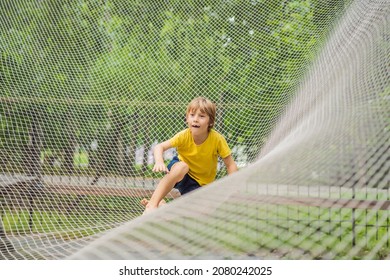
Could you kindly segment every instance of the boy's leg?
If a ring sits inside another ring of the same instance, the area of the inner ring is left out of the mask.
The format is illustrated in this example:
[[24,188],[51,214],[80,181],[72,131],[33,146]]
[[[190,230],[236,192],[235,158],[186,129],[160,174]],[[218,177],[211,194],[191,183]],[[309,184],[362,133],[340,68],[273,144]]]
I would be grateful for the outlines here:
[[176,162],[172,167],[169,173],[162,178],[153,194],[148,203],[145,210],[157,208],[160,202],[173,188],[176,183],[182,180],[189,170],[189,168],[187,164],[183,162]]

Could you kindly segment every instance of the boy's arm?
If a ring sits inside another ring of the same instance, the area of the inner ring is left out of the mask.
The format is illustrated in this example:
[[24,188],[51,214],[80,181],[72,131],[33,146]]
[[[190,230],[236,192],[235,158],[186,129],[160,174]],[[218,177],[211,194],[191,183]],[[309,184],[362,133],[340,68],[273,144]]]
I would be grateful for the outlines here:
[[237,166],[232,156],[230,155],[224,158],[223,159],[224,162],[227,170],[227,172],[229,175],[238,170]]
[[172,146],[169,139],[167,141],[160,143],[159,144],[155,146],[154,151],[155,164],[153,168],[153,171],[156,172],[164,172],[169,173],[169,171],[166,166],[164,162],[163,155],[164,151],[165,151],[172,147]]

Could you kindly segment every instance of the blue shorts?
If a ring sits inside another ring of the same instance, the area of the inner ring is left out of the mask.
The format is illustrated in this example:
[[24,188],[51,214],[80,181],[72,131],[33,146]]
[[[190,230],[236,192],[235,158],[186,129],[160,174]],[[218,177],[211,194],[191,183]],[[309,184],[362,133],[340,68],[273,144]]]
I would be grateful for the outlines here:
[[[183,179],[179,182],[175,184],[174,188],[178,189],[181,195],[183,195],[196,189],[201,187],[197,181],[192,178],[187,174],[186,174]],[[180,162],[180,161],[177,156],[174,156],[170,163],[169,163],[167,167],[169,171],[175,163]]]

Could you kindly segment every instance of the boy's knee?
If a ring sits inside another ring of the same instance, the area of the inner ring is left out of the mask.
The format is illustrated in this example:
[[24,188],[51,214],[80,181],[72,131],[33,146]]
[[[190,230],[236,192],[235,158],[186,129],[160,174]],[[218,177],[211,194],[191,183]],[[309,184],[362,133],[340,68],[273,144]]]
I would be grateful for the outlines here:
[[183,175],[188,173],[189,171],[189,167],[186,163],[181,161],[181,162],[176,163],[174,166],[175,170],[176,170],[182,174],[183,174]]

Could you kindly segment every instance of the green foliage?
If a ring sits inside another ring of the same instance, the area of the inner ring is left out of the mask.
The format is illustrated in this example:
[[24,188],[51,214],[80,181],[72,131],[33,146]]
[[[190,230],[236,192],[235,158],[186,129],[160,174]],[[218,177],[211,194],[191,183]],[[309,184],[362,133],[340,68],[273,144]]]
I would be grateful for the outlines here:
[[[101,171],[132,175],[135,170],[134,151],[142,145],[149,149],[153,142],[167,139],[184,127],[184,110],[189,100],[198,95],[205,95],[218,104],[217,128],[227,136],[230,146],[244,145],[249,161],[253,160],[306,71],[338,13],[348,1],[336,0],[325,3],[319,0],[227,1],[192,1],[183,6],[181,1],[160,2],[152,1],[87,0],[79,1],[17,1],[7,1],[0,3],[0,11],[6,15],[1,21],[0,44],[0,124],[0,150],[9,160],[9,168],[15,170],[21,165],[31,139],[36,139],[34,149],[41,151],[48,150],[61,162],[67,172],[74,172],[74,153],[77,146],[85,149]],[[90,147],[95,140],[99,144],[96,152]]]

